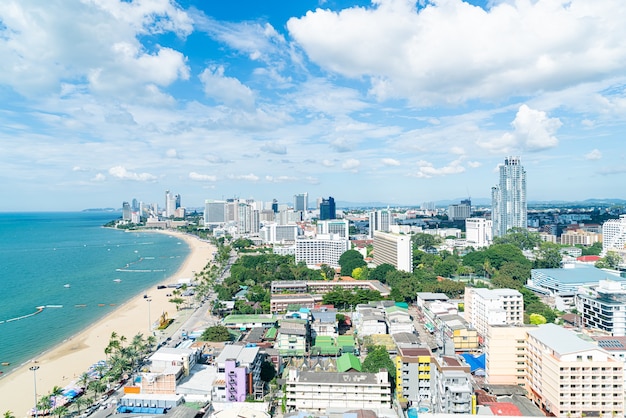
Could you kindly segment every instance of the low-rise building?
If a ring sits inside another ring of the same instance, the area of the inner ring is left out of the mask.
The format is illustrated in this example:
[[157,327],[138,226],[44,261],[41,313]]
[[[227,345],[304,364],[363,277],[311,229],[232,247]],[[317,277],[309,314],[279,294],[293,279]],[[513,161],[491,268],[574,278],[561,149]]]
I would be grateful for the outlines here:
[[398,399],[407,401],[411,405],[426,404],[430,403],[431,395],[431,359],[432,353],[428,348],[422,347],[398,347],[398,352],[395,357],[396,371],[396,392]]
[[302,371],[291,368],[288,372],[285,384],[286,390],[286,405],[289,410],[304,410],[316,412],[325,412],[329,409],[334,408],[367,409],[388,409],[392,407],[391,394],[391,388],[386,370],[382,370],[378,373],[346,372],[324,372]]
[[576,307],[580,314],[582,319],[582,326],[585,328],[597,329],[605,331],[614,336],[626,336],[626,290],[622,288],[622,283],[611,280],[601,280],[597,286],[591,286],[580,288],[576,295]]

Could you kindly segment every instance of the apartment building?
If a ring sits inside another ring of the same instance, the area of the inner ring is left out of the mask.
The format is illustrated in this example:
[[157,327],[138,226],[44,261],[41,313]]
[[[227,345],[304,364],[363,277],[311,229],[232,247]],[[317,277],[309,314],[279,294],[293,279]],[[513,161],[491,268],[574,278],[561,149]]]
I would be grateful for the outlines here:
[[521,325],[490,325],[486,334],[484,351],[486,355],[486,383],[493,385],[516,385],[525,387],[526,383],[526,358],[527,330],[535,328]]
[[270,300],[270,313],[279,313],[286,312],[290,305],[297,305],[304,308],[313,309],[317,304],[322,302],[322,296],[307,294],[272,294]]
[[624,365],[610,356],[608,352],[589,342],[582,340],[573,332],[554,324],[545,324],[527,331],[527,385],[529,398],[545,411],[560,418],[585,416],[606,417],[622,416],[624,412]]
[[374,231],[373,258],[373,262],[377,265],[388,264],[393,265],[396,269],[408,272],[412,272],[412,245],[410,235],[395,234],[378,231]]
[[391,393],[391,387],[386,369],[376,373],[348,372],[322,372],[304,371],[291,368],[289,372],[285,383],[286,391],[286,405],[289,410],[320,412],[324,413],[331,408],[366,409],[370,410],[387,409],[392,408]]
[[602,330],[607,332],[614,336],[626,336],[626,290],[624,290],[621,283],[611,280],[601,280],[597,286],[589,286],[585,288],[581,288],[576,295],[576,308],[580,312],[583,327]]
[[523,297],[519,291],[512,289],[496,289],[474,288],[466,287],[465,291],[464,300],[465,306],[464,317],[477,331],[483,337],[487,335],[488,327],[492,325],[515,324],[522,324],[524,316]]
[[467,246],[471,246],[477,249],[488,246],[492,241],[492,221],[484,218],[465,218],[466,232],[466,242]]
[[563,245],[569,245],[573,246],[577,245],[590,246],[597,242],[601,242],[602,238],[601,234],[596,233],[587,231],[580,229],[575,230],[569,230],[562,233],[560,237],[560,243]]
[[413,405],[417,405],[419,403],[426,404],[430,403],[431,395],[431,350],[425,347],[398,347],[398,352],[395,357],[396,373],[396,393],[398,398],[406,401]]
[[441,356],[439,357],[432,357],[433,362],[431,366],[431,380],[432,402],[433,412],[447,414],[472,414],[473,392],[470,371],[470,367],[461,363],[456,357],[450,356]]

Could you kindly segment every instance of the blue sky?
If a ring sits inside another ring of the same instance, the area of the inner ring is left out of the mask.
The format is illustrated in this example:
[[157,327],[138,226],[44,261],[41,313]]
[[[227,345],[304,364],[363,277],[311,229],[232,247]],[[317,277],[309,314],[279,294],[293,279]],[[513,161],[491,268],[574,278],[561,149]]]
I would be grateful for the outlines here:
[[626,171],[623,135],[626,115],[626,3],[620,0],[417,1],[388,0],[362,1],[230,1],[4,0],[0,4],[0,169],[0,210],[76,210],[89,207],[117,207],[131,198],[162,204],[165,189],[181,195],[183,206],[200,207],[206,199],[236,197],[290,202],[295,193],[308,192],[312,199],[323,196],[351,202],[376,201],[405,204],[467,197],[488,197],[497,180],[497,168],[507,155],[520,156],[527,171],[529,200],[622,197]]

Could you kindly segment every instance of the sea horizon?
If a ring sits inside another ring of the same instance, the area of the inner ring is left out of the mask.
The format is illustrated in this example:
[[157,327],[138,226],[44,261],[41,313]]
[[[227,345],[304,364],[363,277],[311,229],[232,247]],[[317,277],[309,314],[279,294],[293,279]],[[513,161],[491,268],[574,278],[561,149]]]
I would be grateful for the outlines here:
[[120,217],[119,213],[106,211],[56,212],[0,212],[0,284],[3,290],[3,300],[0,306],[0,371],[3,375],[44,353],[98,321],[135,296],[173,275],[185,260],[190,250],[184,241],[170,235],[136,231],[128,232],[102,226],[108,222]]

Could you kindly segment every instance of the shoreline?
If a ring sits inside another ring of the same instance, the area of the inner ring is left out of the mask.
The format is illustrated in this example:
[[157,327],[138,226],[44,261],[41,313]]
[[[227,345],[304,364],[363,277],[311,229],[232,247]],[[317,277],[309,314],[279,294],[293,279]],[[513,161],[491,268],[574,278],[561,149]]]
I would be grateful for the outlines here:
[[[148,336],[150,325],[154,325],[163,312],[170,318],[176,318],[177,312],[175,305],[169,302],[170,297],[166,296],[169,288],[157,290],[156,286],[177,283],[179,279],[193,278],[195,274],[201,272],[212,258],[214,249],[213,245],[192,235],[170,230],[148,230],[143,232],[153,232],[171,235],[184,241],[189,246],[189,253],[176,272],[162,281],[156,283],[136,294],[123,303],[116,306],[114,310],[89,325],[81,331],[69,337],[53,347],[41,353],[0,377],[0,414],[10,410],[17,418],[24,416],[33,407],[35,378],[38,398],[50,392],[54,386],[65,387],[75,380],[93,364],[105,358],[104,349],[108,343],[112,332],[125,336],[129,340],[138,333]],[[35,362],[39,368],[34,374],[28,369]],[[150,294],[150,302],[146,305],[145,294]]]

